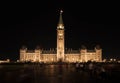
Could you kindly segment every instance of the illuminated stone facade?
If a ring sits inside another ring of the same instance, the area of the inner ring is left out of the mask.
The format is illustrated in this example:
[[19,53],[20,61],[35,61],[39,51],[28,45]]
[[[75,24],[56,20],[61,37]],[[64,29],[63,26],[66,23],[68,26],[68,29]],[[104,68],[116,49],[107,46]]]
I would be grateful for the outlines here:
[[59,22],[57,28],[57,49],[44,50],[39,48],[38,46],[35,50],[29,50],[25,47],[22,47],[20,50],[20,61],[23,62],[29,61],[34,62],[56,62],[60,61],[65,62],[83,62],[92,61],[101,62],[102,60],[102,49],[98,46],[95,47],[94,50],[87,50],[85,46],[82,46],[80,50],[65,49],[64,42],[65,38],[64,37],[64,26],[62,18],[62,11],[60,11],[60,17]]

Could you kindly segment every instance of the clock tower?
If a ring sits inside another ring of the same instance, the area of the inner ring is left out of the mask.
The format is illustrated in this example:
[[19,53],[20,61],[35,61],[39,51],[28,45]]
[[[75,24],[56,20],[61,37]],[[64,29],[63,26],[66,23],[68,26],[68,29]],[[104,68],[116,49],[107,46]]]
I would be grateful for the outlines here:
[[59,22],[57,28],[57,61],[64,61],[64,26],[62,18],[62,15],[63,11],[61,9],[60,14]]

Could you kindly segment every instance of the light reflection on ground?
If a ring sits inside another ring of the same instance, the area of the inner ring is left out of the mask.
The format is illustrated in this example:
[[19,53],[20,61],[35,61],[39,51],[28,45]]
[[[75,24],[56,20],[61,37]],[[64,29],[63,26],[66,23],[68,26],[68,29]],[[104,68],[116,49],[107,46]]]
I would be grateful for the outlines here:
[[0,83],[103,83],[105,82],[114,83],[114,81],[118,81],[120,78],[120,65],[118,64],[117,63],[117,68],[115,68],[114,64],[107,65],[104,66],[106,70],[107,76],[108,77],[104,79],[98,78],[100,77],[96,74],[91,75],[89,71],[86,69],[82,70],[80,69],[77,71],[76,72],[75,64],[57,64],[51,65],[53,64],[49,65],[42,65],[38,63],[36,63],[34,64],[15,65],[0,65]]

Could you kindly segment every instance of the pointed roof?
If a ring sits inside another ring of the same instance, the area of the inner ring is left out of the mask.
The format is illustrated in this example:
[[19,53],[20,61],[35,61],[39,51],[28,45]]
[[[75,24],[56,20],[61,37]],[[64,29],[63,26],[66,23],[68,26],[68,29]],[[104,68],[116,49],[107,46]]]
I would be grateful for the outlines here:
[[60,14],[60,16],[58,25],[63,25],[62,15],[63,11],[61,9]]

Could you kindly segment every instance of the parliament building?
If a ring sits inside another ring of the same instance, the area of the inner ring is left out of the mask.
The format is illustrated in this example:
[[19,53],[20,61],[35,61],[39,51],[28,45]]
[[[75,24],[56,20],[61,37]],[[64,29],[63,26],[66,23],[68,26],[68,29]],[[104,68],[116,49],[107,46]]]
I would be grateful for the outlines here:
[[64,30],[64,26],[62,18],[62,15],[63,11],[60,11],[60,15],[59,20],[57,27],[57,45],[56,49],[44,50],[38,47],[35,48],[37,49],[32,50],[28,50],[27,47],[22,47],[20,50],[20,62],[28,62],[26,61],[35,62],[42,62],[46,63],[53,62],[60,62],[58,61],[67,62],[86,62],[90,61],[101,62],[102,60],[102,48],[101,50],[100,46],[97,45],[94,49],[95,50],[89,50],[84,46],[81,47],[81,49],[77,50],[68,49],[67,51],[65,48],[65,43],[64,32],[65,34]]

